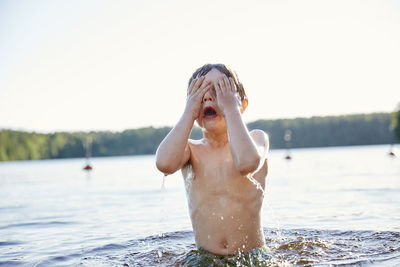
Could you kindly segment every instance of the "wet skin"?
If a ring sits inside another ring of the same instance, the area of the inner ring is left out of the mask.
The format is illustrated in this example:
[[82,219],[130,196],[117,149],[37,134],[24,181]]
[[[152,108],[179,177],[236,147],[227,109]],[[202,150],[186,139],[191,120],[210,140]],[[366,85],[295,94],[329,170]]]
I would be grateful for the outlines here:
[[[262,193],[249,179],[239,173],[234,166],[229,146],[225,145],[219,148],[210,147],[204,140],[190,142],[191,156],[190,162],[182,170],[185,179],[189,209],[197,246],[216,254],[225,255],[238,253],[261,247],[264,243],[261,221],[261,210],[263,198]],[[265,177],[267,173],[267,163],[253,176],[265,189]]]
[[[266,134],[259,130],[248,131],[243,122],[241,116],[247,103],[241,102],[233,82],[218,70],[213,69],[205,76],[193,81],[188,90],[187,106],[179,122],[163,141],[157,151],[156,160],[157,167],[164,173],[172,173],[181,168],[186,186],[189,209],[197,246],[216,254],[222,255],[235,254],[261,247],[265,244],[261,221],[261,211],[263,199],[263,193],[246,177],[252,173],[253,178],[265,189],[265,181],[268,170],[266,155],[268,148],[268,138]],[[203,131],[203,140],[187,140],[195,119]],[[210,115],[205,112],[209,106],[217,113]]]

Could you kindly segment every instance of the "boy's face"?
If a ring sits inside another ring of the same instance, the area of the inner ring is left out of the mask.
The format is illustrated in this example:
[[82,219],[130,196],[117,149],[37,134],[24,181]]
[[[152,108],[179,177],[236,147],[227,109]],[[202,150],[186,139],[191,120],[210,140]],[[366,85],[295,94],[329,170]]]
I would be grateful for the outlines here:
[[[200,111],[197,121],[200,127],[205,128],[209,128],[222,127],[226,128],[225,120],[218,107],[217,98],[216,92],[214,87],[207,91],[203,97],[203,99]],[[227,76],[216,69],[211,69],[205,76],[203,83],[209,82],[210,80],[212,84],[222,78]],[[239,93],[236,93],[238,98],[240,99]]]

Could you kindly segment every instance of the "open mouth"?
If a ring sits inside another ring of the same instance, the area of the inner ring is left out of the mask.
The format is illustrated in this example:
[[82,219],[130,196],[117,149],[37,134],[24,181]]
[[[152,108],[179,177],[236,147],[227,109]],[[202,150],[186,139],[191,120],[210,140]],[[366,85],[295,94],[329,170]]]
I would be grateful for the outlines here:
[[205,112],[202,114],[204,114],[203,118],[207,119],[209,118],[213,118],[217,116],[217,113],[215,109],[211,107],[206,107],[203,112]]

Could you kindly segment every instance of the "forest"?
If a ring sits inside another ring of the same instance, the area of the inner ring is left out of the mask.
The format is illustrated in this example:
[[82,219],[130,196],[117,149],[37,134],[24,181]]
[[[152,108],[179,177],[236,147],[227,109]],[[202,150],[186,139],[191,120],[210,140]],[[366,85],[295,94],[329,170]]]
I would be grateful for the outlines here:
[[[40,133],[5,129],[0,130],[0,161],[26,160],[85,157],[85,144],[91,139],[91,157],[154,154],[159,144],[172,128],[168,127],[155,128],[150,127],[136,129],[131,129],[120,132],[105,131]],[[269,136],[271,149],[311,147],[340,146],[383,144],[390,144],[400,140],[400,129],[399,123],[400,117],[400,111],[392,113],[379,113],[303,118],[267,120],[258,120],[247,124],[248,130],[257,129],[265,130]],[[191,138],[197,139],[202,137],[200,128],[196,127],[192,130]]]

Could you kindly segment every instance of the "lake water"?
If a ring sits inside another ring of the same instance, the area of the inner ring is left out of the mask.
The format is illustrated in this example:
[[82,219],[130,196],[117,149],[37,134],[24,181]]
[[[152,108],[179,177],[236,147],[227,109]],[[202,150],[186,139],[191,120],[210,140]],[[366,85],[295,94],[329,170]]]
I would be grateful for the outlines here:
[[[195,248],[187,206],[183,180],[179,172],[166,178],[163,186],[163,175],[155,169],[154,156],[131,156],[127,157],[93,158],[94,169],[91,173],[83,172],[84,159],[0,162],[0,266],[173,266],[182,255]],[[389,146],[344,147],[305,149],[292,149],[292,161],[284,160],[285,150],[270,150],[266,195],[263,208],[263,223],[267,244],[273,253],[273,262],[278,266],[400,266],[400,158],[388,157]]]

